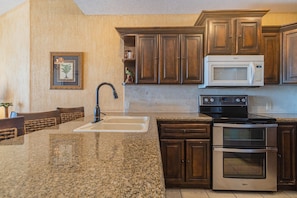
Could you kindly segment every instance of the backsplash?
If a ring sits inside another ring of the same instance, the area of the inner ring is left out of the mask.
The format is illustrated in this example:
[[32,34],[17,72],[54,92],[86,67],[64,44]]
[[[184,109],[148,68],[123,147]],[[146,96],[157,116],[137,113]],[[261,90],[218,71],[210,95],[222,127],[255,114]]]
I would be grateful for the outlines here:
[[124,111],[129,112],[198,112],[198,99],[199,95],[208,95],[206,94],[215,95],[215,94],[222,95],[249,95],[249,113],[297,113],[297,102],[296,98],[297,94],[297,85],[284,85],[266,86],[258,88],[217,88],[199,89],[197,85],[128,85],[124,87]]

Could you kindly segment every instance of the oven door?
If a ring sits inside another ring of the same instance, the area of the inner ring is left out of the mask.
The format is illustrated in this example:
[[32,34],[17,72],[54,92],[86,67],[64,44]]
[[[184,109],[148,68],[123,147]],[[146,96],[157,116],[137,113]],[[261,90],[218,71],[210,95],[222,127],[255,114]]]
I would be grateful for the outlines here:
[[234,148],[247,148],[268,147],[266,146],[273,147],[277,147],[277,124],[243,124],[221,123],[214,123],[213,128],[213,145],[218,146]]
[[254,149],[246,149],[226,148],[213,146],[213,190],[238,190],[261,191],[276,191],[277,189],[277,147],[270,147]]

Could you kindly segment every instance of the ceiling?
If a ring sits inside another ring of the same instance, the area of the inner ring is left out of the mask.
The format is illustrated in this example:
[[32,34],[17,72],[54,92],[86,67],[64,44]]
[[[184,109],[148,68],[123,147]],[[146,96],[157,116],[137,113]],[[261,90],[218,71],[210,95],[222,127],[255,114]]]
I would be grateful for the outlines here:
[[[242,9],[270,9],[270,12],[297,12],[297,0],[149,0],[151,1],[145,0],[73,0],[78,6],[84,14],[89,15],[117,15],[140,14],[199,14],[203,10]],[[26,1],[27,0],[0,0],[0,15],[1,15]]]

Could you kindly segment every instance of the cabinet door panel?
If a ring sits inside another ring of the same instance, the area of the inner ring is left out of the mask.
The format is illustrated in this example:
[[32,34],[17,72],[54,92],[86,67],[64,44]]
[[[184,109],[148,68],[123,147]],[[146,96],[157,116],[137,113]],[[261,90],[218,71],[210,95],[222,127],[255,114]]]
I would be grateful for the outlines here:
[[279,155],[278,164],[278,185],[296,185],[296,174],[295,170],[296,162],[296,129],[295,125],[279,125],[278,128],[278,151]]
[[185,158],[184,144],[184,140],[163,139],[160,140],[161,148],[162,158],[164,174],[166,184],[175,184],[182,183],[184,180]]
[[261,45],[260,44],[262,35],[261,20],[259,19],[237,19],[237,26],[236,24],[237,29],[236,33],[237,37],[236,54],[260,54],[260,49]]
[[297,30],[295,29],[296,30],[287,31],[283,33],[283,82],[284,84],[288,83],[288,84],[292,83],[296,84],[297,82],[297,35]]
[[202,83],[203,65],[203,35],[201,34],[183,34],[181,38],[181,63],[182,79],[182,83],[193,83],[199,84],[197,83]]
[[136,69],[136,83],[157,83],[158,78],[158,54],[157,39],[157,35],[152,34],[149,34],[145,35],[138,35],[137,38],[137,45],[138,51],[137,49]]
[[162,34],[160,35],[159,48],[159,81],[161,84],[164,83],[177,84],[181,82],[180,77],[180,39],[179,34]]
[[280,70],[280,38],[279,33],[263,33],[262,46],[262,52],[264,55],[264,80],[265,84],[279,84]]
[[232,32],[231,20],[229,19],[217,19],[215,20],[210,20],[209,19],[207,28],[208,26],[207,33],[208,31],[207,45],[207,49],[206,53],[210,55],[228,54],[232,54],[232,47],[234,43],[233,30]]
[[210,141],[208,140],[203,140],[187,139],[186,142],[186,151],[187,155],[186,160],[187,158],[186,169],[186,181],[189,182],[198,182],[198,180],[200,184],[210,184]]

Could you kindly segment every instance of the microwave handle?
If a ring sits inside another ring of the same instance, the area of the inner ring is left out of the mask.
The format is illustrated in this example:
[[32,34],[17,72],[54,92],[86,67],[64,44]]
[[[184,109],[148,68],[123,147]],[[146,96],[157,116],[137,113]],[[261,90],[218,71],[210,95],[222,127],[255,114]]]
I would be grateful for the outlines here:
[[255,64],[252,62],[250,62],[249,67],[250,65],[251,75],[251,76],[249,80],[249,84],[252,85],[254,81],[255,71]]

